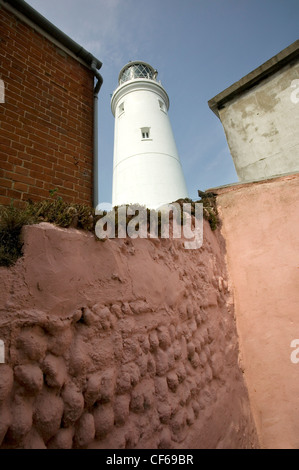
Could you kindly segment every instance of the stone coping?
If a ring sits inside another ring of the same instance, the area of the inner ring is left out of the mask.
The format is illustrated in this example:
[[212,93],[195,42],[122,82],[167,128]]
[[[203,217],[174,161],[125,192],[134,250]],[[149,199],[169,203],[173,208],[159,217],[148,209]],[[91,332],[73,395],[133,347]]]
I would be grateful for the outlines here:
[[205,192],[207,193],[211,192],[215,194],[215,195],[219,195],[228,192],[245,188],[251,186],[255,184],[274,183],[278,181],[285,180],[289,180],[299,178],[299,172],[293,172],[280,175],[254,180],[243,182],[238,182],[207,189]]

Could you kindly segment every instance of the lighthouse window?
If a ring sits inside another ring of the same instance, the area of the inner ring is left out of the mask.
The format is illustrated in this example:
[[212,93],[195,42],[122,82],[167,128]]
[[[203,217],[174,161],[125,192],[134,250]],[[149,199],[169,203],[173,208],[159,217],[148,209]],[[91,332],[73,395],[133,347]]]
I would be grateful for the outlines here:
[[124,102],[123,102],[119,105],[118,112],[119,110],[119,115],[123,113],[124,111]]
[[152,68],[152,67],[144,63],[139,63],[137,62],[130,65],[121,73],[119,81],[120,84],[130,80],[142,78],[149,79],[154,79],[155,75],[155,71]]
[[134,78],[151,78],[151,70],[146,66],[142,64],[138,64],[134,66]]
[[149,139],[150,137],[150,128],[146,127],[148,128],[141,128],[141,131],[142,139]]
[[159,100],[159,106],[161,110],[162,111],[166,113],[166,107],[163,101]]

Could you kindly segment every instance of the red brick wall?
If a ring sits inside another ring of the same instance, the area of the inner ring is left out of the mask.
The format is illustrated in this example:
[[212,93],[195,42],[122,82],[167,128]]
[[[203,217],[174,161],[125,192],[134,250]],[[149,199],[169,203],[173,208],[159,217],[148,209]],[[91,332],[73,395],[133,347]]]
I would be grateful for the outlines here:
[[0,78],[5,83],[5,103],[0,105],[0,204],[10,204],[12,198],[18,205],[29,199],[35,201],[50,197],[49,191],[58,188],[57,194],[66,201],[92,204],[93,106],[93,74],[89,69],[64,52],[47,39],[0,6]]

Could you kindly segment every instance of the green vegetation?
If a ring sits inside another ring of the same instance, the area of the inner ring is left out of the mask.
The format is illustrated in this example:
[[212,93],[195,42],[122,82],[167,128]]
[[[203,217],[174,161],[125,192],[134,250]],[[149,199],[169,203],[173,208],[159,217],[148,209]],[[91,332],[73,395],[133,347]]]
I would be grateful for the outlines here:
[[43,222],[47,222],[52,223],[61,227],[75,227],[80,229],[93,231],[96,223],[96,218],[93,209],[82,204],[73,204],[65,202],[60,198],[53,200],[48,200],[34,203],[28,202],[24,208],[17,208],[12,205],[8,206],[0,206],[0,266],[12,266],[22,254],[22,248],[21,231],[23,226]]
[[[95,215],[94,209],[88,206],[81,204],[74,204],[63,201],[61,197],[57,196],[53,198],[57,191],[56,189],[50,191],[51,199],[38,202],[27,202],[25,208],[19,208],[12,206],[0,206],[0,266],[12,266],[22,254],[22,249],[23,245],[21,237],[22,226],[44,222],[48,222],[64,228],[72,227],[90,231],[94,231],[97,220],[107,214],[104,212],[102,216]],[[201,200],[196,202],[203,202],[203,214],[205,219],[209,221],[212,230],[216,229],[219,223],[216,204],[214,196],[209,193],[206,196],[201,194]],[[181,199],[175,202],[179,203],[182,207],[183,203],[191,203],[191,215],[195,214],[195,202],[190,199]],[[161,215],[158,211],[158,217],[159,237],[161,226]],[[118,212],[115,210],[116,217],[115,221],[116,225],[116,237],[118,226]],[[149,225],[150,217],[150,212],[147,208],[147,220]],[[131,219],[137,215],[127,216],[127,225]],[[183,210],[180,217],[183,222]]]
[[177,202],[182,206],[183,203],[191,203],[191,215],[195,215],[195,205],[198,201],[203,204],[203,217],[209,222],[210,226],[213,231],[219,226],[219,221],[217,208],[216,203],[216,198],[214,194],[210,192],[206,193],[199,191],[201,199],[197,201],[194,201],[188,198],[178,200]]
[[0,208],[0,266],[12,266],[22,254],[22,249],[21,232],[23,225],[31,224],[32,220],[31,215],[27,212],[14,207],[12,204],[8,207],[2,206]]
[[65,202],[60,197],[55,200],[49,200],[33,203],[28,203],[28,204],[25,210],[28,215],[34,220],[34,223],[47,222],[52,223],[61,227],[74,227],[80,229],[93,231],[95,224],[95,216],[94,209],[88,206],[81,204],[74,204]]

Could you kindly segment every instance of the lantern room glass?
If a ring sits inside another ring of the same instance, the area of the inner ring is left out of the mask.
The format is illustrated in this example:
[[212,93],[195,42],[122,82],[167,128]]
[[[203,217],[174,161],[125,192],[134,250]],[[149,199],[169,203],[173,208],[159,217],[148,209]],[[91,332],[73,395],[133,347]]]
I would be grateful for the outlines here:
[[129,65],[123,72],[120,77],[119,82],[120,85],[125,82],[130,80],[142,78],[149,79],[154,79],[155,77],[154,78],[155,71],[150,67],[144,64],[140,63],[136,63],[131,65]]

